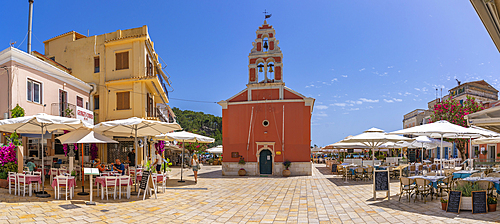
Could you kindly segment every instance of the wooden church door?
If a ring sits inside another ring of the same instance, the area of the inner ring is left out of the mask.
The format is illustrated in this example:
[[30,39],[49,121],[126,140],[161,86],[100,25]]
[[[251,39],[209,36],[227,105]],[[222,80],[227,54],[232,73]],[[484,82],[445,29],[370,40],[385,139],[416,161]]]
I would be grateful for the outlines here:
[[259,159],[260,165],[260,174],[272,174],[272,153],[268,150],[262,150],[260,153],[260,161]]

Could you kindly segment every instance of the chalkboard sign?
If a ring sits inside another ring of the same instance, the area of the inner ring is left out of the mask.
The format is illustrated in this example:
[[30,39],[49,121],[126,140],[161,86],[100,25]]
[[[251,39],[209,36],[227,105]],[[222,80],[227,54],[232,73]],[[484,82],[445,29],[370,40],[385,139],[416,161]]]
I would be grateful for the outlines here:
[[375,179],[375,191],[388,191],[389,189],[389,175],[388,171],[376,171],[375,174],[374,181]]
[[472,213],[475,214],[483,213],[487,213],[487,192],[485,191],[472,191]]
[[334,173],[338,172],[337,169],[337,164],[331,164],[332,168],[331,172]]
[[347,152],[350,153],[354,153],[354,149],[347,149]]
[[416,160],[416,156],[415,151],[410,151],[409,156],[408,155],[409,159],[410,162],[415,162]]
[[139,189],[144,190],[146,190],[146,186],[148,182],[150,175],[150,171],[143,171],[142,174],[142,176],[140,184]]
[[447,207],[446,212],[459,213],[460,209],[461,202],[461,198],[462,192],[460,191],[450,191],[449,194]]

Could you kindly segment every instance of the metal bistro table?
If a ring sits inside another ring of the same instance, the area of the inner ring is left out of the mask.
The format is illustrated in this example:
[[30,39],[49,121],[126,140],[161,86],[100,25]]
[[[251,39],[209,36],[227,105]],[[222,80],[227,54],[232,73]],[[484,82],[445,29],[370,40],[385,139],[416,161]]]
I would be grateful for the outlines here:
[[434,190],[437,189],[437,185],[439,182],[440,181],[447,177],[445,176],[432,176],[434,175],[429,176],[415,175],[417,176],[412,176],[407,178],[412,179],[420,178],[428,180],[431,182],[433,189],[433,193],[431,194],[435,194],[437,195],[437,190],[435,193]]
[[459,178],[461,179],[466,178],[470,176],[474,173],[479,172],[479,170],[460,170],[462,171],[457,171],[453,173],[453,179],[457,179]]
[[494,183],[494,187],[496,188],[498,194],[500,194],[500,177],[482,177],[484,178],[478,177],[469,177],[462,179],[464,180],[473,182],[481,180],[489,181]]

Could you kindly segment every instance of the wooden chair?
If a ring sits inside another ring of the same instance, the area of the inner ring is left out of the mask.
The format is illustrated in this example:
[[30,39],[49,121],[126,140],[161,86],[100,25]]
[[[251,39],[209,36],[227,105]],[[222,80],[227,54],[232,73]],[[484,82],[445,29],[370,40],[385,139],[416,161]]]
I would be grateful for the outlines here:
[[19,195],[21,195],[21,188],[23,188],[23,197],[24,197],[27,191],[26,187],[28,186],[28,191],[29,189],[29,184],[27,184],[26,179],[26,175],[24,174],[19,174],[21,173],[17,174],[17,183]]
[[14,195],[17,195],[17,187],[18,189],[17,182],[17,176],[15,172],[9,172],[8,175],[9,179],[8,177],[9,187],[9,194],[11,194],[11,189],[14,189]]
[[354,179],[356,180],[358,178],[362,180],[364,177],[364,169],[361,167],[357,167],[355,170],[355,174]]
[[416,182],[414,180],[406,177],[401,177],[400,180],[400,191],[399,202],[402,196],[405,192],[408,196],[409,203],[410,201],[411,195],[414,191],[415,187],[414,183]]
[[449,176],[445,178],[441,181],[441,182],[437,184],[437,185],[438,190],[439,188],[441,195],[443,191],[444,191],[448,193],[451,189],[452,182],[453,178],[453,176]]
[[484,173],[482,172],[477,172],[479,173],[474,173],[469,177],[481,177],[482,173],[484,176]]
[[500,173],[491,173],[486,176],[488,177],[500,177]]
[[62,188],[64,188],[65,201],[66,200],[68,200],[68,195],[72,194],[71,193],[71,191],[69,188],[69,179],[67,176],[61,175],[59,175],[55,177],[56,183],[57,181],[56,189],[57,193],[55,195],[56,198],[59,199],[62,192]]
[[494,183],[490,181],[484,180],[479,180],[473,183],[478,186],[483,190],[486,190],[488,195],[493,196]]
[[426,203],[426,198],[430,193],[431,197],[431,201],[432,199],[432,188],[430,180],[425,179],[421,178],[415,178],[416,188],[416,195],[414,201],[414,203],[419,194],[424,199],[424,203]]
[[122,188],[125,187],[126,187],[125,193],[127,197],[127,199],[130,199],[130,193],[131,189],[130,182],[130,176],[120,176],[118,177],[119,187],[119,199],[121,199],[122,192]]
[[424,168],[422,164],[421,164],[419,165],[418,166],[418,171],[419,173],[423,173]]
[[432,164],[430,170],[432,171],[436,171],[437,169],[437,168],[436,164]]
[[395,167],[391,166],[388,168],[390,178],[396,178],[394,168]]
[[412,173],[413,174],[415,175],[416,173],[416,166],[414,165],[410,165],[409,168],[409,175],[410,177]]
[[373,177],[373,169],[375,168],[371,167],[367,167],[369,168],[366,168],[366,174],[365,174],[368,179],[372,179]]

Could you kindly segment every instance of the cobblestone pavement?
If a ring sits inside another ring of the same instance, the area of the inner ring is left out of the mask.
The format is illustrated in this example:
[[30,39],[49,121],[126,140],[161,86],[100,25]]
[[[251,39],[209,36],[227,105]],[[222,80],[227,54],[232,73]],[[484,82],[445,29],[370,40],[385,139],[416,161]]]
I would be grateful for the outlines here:
[[[178,183],[180,169],[173,169],[172,174],[173,178],[169,180],[166,193],[158,193],[158,199],[150,198],[144,200],[133,195],[131,199],[113,200],[102,200],[95,198],[97,206],[88,206],[83,203],[89,197],[77,196],[71,201],[48,199],[41,199],[34,197],[22,197],[10,195],[6,189],[0,189],[0,223],[36,222],[41,223],[258,223],[424,223],[465,223],[500,222],[500,211],[486,214],[478,214],[472,215],[470,211],[464,211],[459,214],[447,213],[441,210],[440,201],[435,199],[426,203],[418,199],[415,203],[402,199],[398,202],[399,184],[393,180],[391,184],[391,200],[383,199],[385,193],[379,194],[377,201],[372,199],[372,186],[369,181],[350,181],[346,183],[338,176],[329,175],[327,168],[323,165],[314,165],[313,176],[284,178],[280,177],[221,177],[221,166],[205,166],[200,172],[198,184],[194,183],[191,171],[185,172],[186,183]],[[65,209],[63,205],[73,205],[71,209]]]

